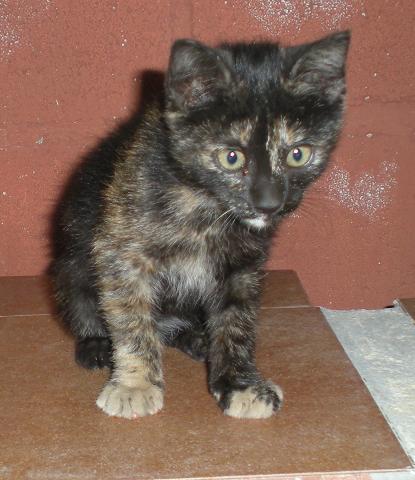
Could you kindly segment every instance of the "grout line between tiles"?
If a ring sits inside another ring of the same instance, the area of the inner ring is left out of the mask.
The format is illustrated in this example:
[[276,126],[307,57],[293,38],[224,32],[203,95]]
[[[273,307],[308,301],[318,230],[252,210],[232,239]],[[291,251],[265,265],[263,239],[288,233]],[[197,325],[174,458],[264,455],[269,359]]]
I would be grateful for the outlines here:
[[[275,306],[264,307],[260,306],[258,310],[268,310],[287,309],[291,309],[302,308],[300,309],[308,308],[317,309],[319,308],[308,304],[302,304],[298,305]],[[45,316],[53,316],[53,314],[51,313],[25,313],[23,314],[0,314],[0,318],[11,318],[15,317],[18,318],[22,317]]]
[[17,317],[15,318],[25,317],[29,317],[48,316],[52,316],[52,314],[50,313],[33,313],[29,314],[16,314],[4,315],[0,315],[0,318],[12,318]]
[[261,310],[265,310],[284,309],[291,309],[302,308],[300,309],[306,308],[319,309],[319,307],[316,307],[309,304],[302,304],[298,305],[294,305],[278,306],[260,306],[259,309]]
[[[242,480],[246,479],[259,480],[306,480],[310,478],[313,480],[365,480],[369,478],[373,479],[372,475],[376,475],[376,480],[381,480],[385,474],[384,480],[391,480],[391,476],[396,475],[396,480],[411,480],[415,479],[415,470],[409,468],[405,469],[388,470],[367,470],[345,471],[323,472],[291,473],[269,474],[258,474],[235,476],[190,477],[180,478],[169,478],[169,480]],[[408,474],[408,477],[402,477],[401,474]],[[162,480],[161,478],[156,480]]]

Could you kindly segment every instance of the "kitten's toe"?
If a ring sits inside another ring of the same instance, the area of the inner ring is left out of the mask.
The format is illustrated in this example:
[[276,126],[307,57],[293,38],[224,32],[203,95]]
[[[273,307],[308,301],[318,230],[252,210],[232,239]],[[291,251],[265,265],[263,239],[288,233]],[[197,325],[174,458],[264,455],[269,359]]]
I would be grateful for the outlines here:
[[110,352],[111,347],[109,339],[104,337],[88,337],[77,342],[75,355],[77,363],[83,367],[89,369],[93,369],[109,367],[111,363]]
[[238,418],[250,418],[254,419],[267,418],[277,412],[281,407],[283,399],[283,393],[280,387],[269,381],[254,385],[244,389],[232,390],[225,395],[221,395],[216,392],[214,394],[223,410],[226,415]]
[[109,381],[105,386],[97,400],[97,406],[109,415],[131,419],[154,414],[161,410],[163,406],[163,391],[158,387],[151,384],[146,388],[132,388]]

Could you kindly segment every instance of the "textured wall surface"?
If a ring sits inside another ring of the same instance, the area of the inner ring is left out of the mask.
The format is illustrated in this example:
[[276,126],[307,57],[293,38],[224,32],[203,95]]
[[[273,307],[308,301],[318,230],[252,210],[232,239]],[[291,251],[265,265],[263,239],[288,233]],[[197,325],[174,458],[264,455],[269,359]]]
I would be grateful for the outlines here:
[[3,0],[0,5],[0,275],[29,275],[41,273],[47,267],[49,217],[57,197],[71,170],[85,153],[136,109],[142,71],[165,69],[171,41],[179,37],[194,37],[212,44],[222,41],[264,39],[291,44],[312,40],[336,30],[352,28],[348,75],[349,92],[347,119],[341,142],[325,175],[314,187],[301,208],[278,231],[269,264],[273,268],[289,268],[297,271],[313,303],[337,308],[386,306],[396,297],[415,296],[415,188],[415,147],[414,32],[415,2],[408,0],[127,0],[118,1]]

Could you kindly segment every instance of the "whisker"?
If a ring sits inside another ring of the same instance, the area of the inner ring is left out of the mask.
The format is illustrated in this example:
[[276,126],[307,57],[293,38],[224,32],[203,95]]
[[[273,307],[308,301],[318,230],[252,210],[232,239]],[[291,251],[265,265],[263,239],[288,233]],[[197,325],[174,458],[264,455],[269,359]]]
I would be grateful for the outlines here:
[[218,217],[216,219],[209,227],[210,230],[223,216],[224,216],[229,213],[234,209],[232,207],[230,208],[223,213]]
[[220,233],[220,235],[224,233],[226,229],[230,227],[233,220],[232,212],[235,210],[232,208],[228,210],[228,215],[229,216],[225,217],[225,221],[223,222],[222,227]]

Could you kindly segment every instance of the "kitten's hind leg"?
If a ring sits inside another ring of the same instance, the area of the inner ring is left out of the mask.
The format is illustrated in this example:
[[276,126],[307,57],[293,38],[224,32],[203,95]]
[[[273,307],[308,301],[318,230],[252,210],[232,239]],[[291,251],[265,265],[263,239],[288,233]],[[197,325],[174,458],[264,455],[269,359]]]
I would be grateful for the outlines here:
[[209,348],[208,336],[202,323],[198,318],[190,319],[182,319],[172,316],[167,316],[158,320],[158,330],[163,342],[167,346],[177,348],[197,361],[206,361]]
[[72,331],[76,337],[75,360],[81,366],[88,369],[98,369],[111,366],[111,345],[106,328],[98,312],[97,303],[91,294],[84,289],[83,291],[73,292],[68,303],[67,308],[66,316],[70,317],[69,322]]
[[181,332],[174,338],[171,341],[168,345],[176,348],[182,351],[188,355],[193,359],[197,361],[206,361],[208,353],[208,339],[206,333],[201,329],[194,330],[188,330]]
[[75,355],[77,363],[83,367],[88,369],[92,369],[110,367],[111,363],[111,345],[110,340],[106,337],[88,337],[77,340]]
[[70,262],[65,257],[54,263],[52,272],[54,281],[54,289],[59,313],[76,338],[75,358],[77,363],[86,369],[95,369],[111,366],[111,343],[109,339],[107,330],[99,313],[97,293],[93,286],[94,282],[86,270],[81,264]]

